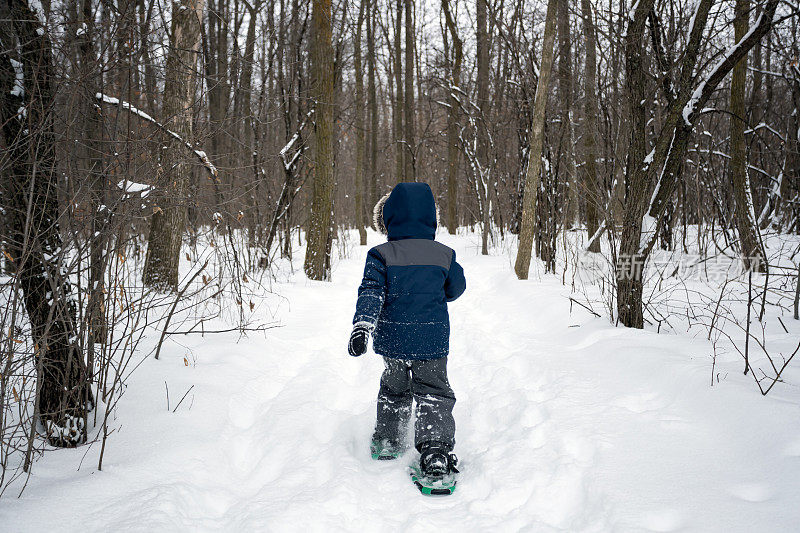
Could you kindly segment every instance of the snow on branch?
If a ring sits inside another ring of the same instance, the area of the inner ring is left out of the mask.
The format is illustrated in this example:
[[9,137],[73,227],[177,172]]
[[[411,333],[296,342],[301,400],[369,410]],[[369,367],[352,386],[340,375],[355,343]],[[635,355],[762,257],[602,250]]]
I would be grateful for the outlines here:
[[761,129],[765,129],[774,135],[783,142],[785,142],[785,138],[777,131],[766,123],[763,122],[751,129],[749,129],[744,132],[746,135],[749,134],[754,133]]
[[605,230],[607,222],[606,220],[602,220],[599,226],[595,232],[588,241],[584,247],[584,251],[588,251],[592,245],[603,232]]
[[135,194],[141,195],[141,198],[144,198],[152,191],[153,187],[149,185],[142,184],[124,179],[118,182],[118,186],[123,192],[127,196]]
[[96,93],[96,98],[102,102],[111,105],[119,107],[129,112],[154,125],[181,143],[194,153],[212,176],[216,177],[218,174],[218,170],[210,160],[204,151],[195,149],[189,142],[185,140],[178,134],[169,129],[145,112],[135,107],[129,103],[106,95],[102,93]]
[[302,153],[306,148],[306,146],[301,146],[290,159],[288,156],[290,151],[300,138],[302,132],[306,126],[314,110],[311,110],[306,116],[300,126],[283,148],[278,152],[283,163],[284,169],[288,172],[294,167]]
[[691,127],[697,115],[698,108],[702,108],[709,99],[717,86],[728,73],[770,29],[779,0],[768,0],[756,24],[748,31],[746,35],[726,51],[722,60],[718,62],[696,88],[691,97],[684,107],[682,114],[685,125]]
[[280,155],[283,159],[284,158],[288,152],[299,138],[299,132],[295,132],[291,139],[287,142],[287,143],[280,151]]
[[15,78],[12,90],[10,92],[11,96],[16,96],[21,98],[24,97],[24,74],[23,65],[19,62],[12,58],[9,58],[12,66],[15,72]]

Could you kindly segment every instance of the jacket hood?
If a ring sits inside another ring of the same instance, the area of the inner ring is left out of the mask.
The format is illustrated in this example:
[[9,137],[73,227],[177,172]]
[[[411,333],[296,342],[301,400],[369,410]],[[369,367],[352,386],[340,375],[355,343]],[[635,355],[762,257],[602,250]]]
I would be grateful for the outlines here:
[[413,238],[434,240],[438,221],[436,204],[430,187],[424,183],[400,183],[395,186],[389,195],[385,196],[376,204],[374,212],[374,221],[377,230],[388,235],[389,240],[396,240]]

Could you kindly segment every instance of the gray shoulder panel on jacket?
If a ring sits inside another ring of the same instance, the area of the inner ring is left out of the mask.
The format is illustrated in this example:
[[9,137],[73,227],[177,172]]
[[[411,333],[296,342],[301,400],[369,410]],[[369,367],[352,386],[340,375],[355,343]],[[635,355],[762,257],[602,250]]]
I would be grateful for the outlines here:
[[387,266],[417,266],[428,265],[439,266],[449,271],[454,252],[448,247],[435,241],[426,239],[403,239],[405,240],[390,241],[376,247],[383,258]]

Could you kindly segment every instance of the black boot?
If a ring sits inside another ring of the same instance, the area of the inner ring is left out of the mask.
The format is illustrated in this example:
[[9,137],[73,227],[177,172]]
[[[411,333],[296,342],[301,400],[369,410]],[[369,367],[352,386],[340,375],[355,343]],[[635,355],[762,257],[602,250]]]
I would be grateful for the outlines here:
[[429,478],[440,478],[452,473],[458,473],[456,467],[458,460],[455,454],[452,453],[446,444],[439,442],[432,441],[424,443],[420,447],[420,470],[423,475]]

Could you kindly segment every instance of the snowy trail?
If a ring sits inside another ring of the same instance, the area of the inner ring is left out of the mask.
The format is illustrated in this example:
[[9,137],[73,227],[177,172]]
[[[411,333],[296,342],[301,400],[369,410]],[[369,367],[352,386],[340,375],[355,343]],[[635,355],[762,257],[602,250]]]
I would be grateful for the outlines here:
[[[566,289],[553,277],[517,282],[506,255],[481,257],[471,237],[442,237],[443,242],[454,247],[468,277],[467,293],[450,307],[452,330],[449,374],[456,394],[457,450],[463,475],[455,495],[445,498],[423,498],[408,479],[403,466],[412,460],[412,452],[396,462],[372,462],[368,447],[382,362],[371,352],[357,360],[346,355],[346,343],[366,249],[354,249],[351,258],[337,262],[333,283],[309,282],[299,273],[275,289],[289,302],[280,317],[286,326],[238,343],[225,335],[191,340],[186,350],[175,346],[162,361],[147,363],[137,372],[118,414],[123,427],[110,444],[103,473],[91,470],[99,449],[91,449],[82,470],[74,472],[78,451],[54,451],[37,465],[36,473],[21,500],[0,499],[0,523],[16,524],[12,531],[40,530],[229,531],[479,531],[769,531],[794,528],[800,519],[800,394],[795,390],[760,399],[747,379],[736,376],[711,389],[708,346],[698,340],[616,328],[578,308],[570,312]],[[163,380],[179,395],[195,384],[194,402],[174,415],[164,410]],[[182,357],[188,349],[197,363],[185,368]]]

